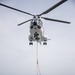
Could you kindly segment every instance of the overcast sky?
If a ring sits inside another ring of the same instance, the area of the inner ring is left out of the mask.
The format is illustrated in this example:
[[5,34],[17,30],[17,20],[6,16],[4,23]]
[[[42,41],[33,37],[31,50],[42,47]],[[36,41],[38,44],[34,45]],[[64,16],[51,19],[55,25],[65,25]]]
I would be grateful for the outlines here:
[[[43,16],[51,18],[58,19],[62,20],[69,21],[72,23],[68,25],[68,24],[54,22],[42,20],[46,36],[52,40],[48,41],[48,45],[46,46],[40,45],[39,43],[39,62],[41,73],[41,75],[75,75],[75,0],[68,0],[68,1],[58,7],[46,15],[43,15]],[[29,46],[29,42],[28,37],[30,33],[29,32],[29,28],[30,22],[25,24],[22,26],[19,27],[16,25],[24,21],[32,18],[33,17],[26,14],[21,13],[10,9],[0,6],[0,75],[36,75],[36,45],[35,41],[33,46]],[[30,13],[36,15],[41,13],[55,4],[61,0],[4,0],[0,0],[0,2],[5,4],[22,10]]]

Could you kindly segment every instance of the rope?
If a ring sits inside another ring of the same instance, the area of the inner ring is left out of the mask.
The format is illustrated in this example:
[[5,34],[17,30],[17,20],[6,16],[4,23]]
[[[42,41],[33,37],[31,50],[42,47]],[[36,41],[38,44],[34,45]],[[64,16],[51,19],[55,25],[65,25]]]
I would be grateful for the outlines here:
[[39,64],[38,57],[38,43],[37,41],[36,50],[36,58],[37,70],[37,75],[41,75]]

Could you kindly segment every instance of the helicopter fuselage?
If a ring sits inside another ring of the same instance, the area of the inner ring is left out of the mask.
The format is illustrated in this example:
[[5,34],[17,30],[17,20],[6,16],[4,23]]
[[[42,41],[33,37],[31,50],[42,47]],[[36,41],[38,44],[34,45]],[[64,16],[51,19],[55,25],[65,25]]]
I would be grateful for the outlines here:
[[36,17],[33,18],[30,24],[30,31],[29,40],[31,45],[33,41],[36,41],[40,43],[40,45],[43,40],[45,45],[47,40],[47,39],[44,35],[44,31],[43,24],[41,20],[41,19],[36,16]]

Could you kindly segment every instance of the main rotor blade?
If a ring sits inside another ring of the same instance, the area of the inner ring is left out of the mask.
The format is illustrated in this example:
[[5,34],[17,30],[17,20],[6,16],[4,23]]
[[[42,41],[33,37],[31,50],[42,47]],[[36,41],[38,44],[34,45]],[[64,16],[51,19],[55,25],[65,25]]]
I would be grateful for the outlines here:
[[68,0],[62,0],[56,4],[42,13],[38,16],[40,16],[44,14],[47,14],[48,13],[57,7],[63,3],[67,1]]
[[27,12],[14,8],[4,4],[0,3],[0,5],[8,8],[19,12],[26,14],[33,16],[35,16]]
[[19,26],[32,20],[33,19],[29,19],[29,20],[23,22],[17,25]]
[[53,19],[44,17],[40,17],[46,20],[58,22],[70,24],[71,22],[64,21],[60,20]]

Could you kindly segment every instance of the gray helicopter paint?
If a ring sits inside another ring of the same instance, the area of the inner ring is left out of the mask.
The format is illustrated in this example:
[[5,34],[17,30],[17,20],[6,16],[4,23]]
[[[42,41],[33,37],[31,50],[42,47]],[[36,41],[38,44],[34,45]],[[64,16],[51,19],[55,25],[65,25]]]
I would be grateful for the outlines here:
[[[30,42],[34,41],[38,41],[40,43],[43,41],[47,41],[47,39],[44,35],[44,31],[42,22],[40,18],[39,19],[37,15],[35,18],[33,18],[30,24],[30,30],[29,41],[32,41]],[[37,37],[38,39],[39,40],[36,39]],[[35,24],[34,25],[34,23],[35,23]]]

